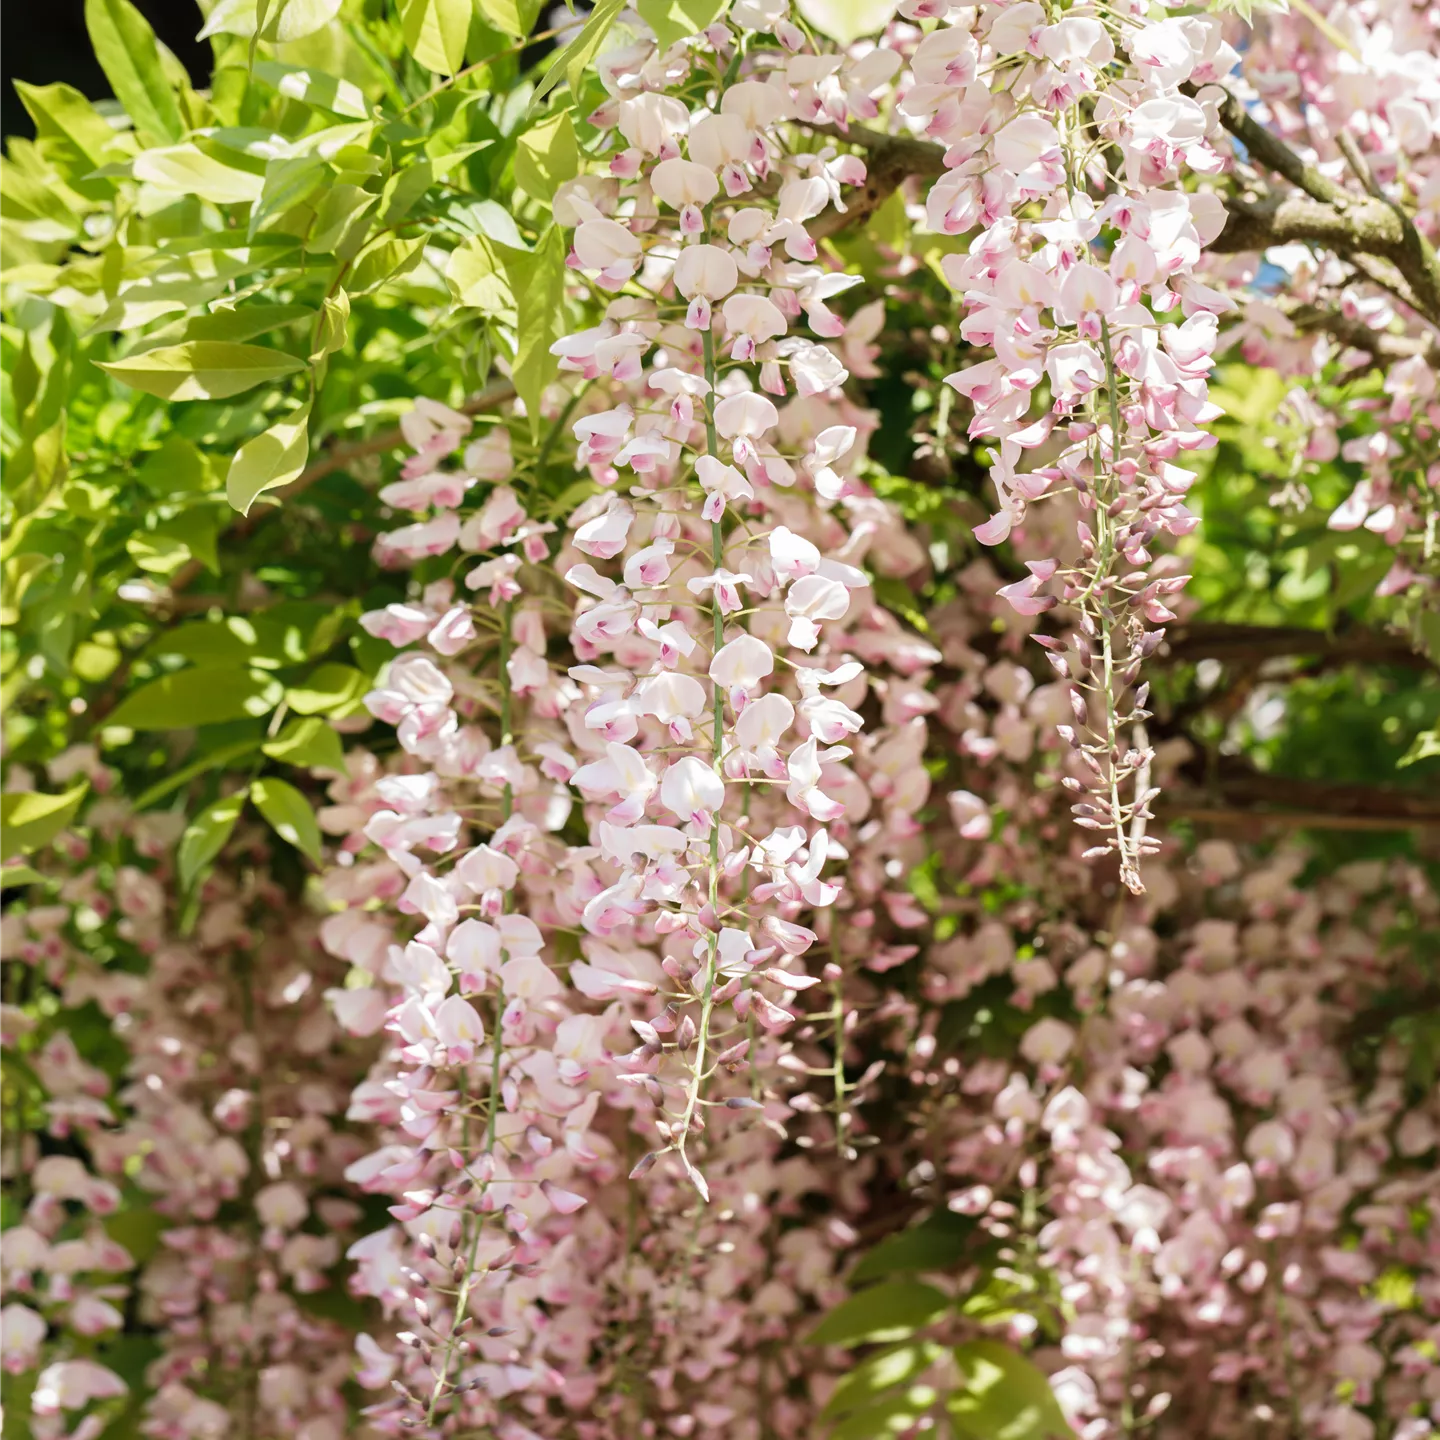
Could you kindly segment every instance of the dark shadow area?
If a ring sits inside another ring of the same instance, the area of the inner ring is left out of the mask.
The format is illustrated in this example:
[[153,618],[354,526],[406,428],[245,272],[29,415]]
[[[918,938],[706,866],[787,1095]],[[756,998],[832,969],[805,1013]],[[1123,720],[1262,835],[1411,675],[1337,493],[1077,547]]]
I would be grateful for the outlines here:
[[[9,0],[0,10],[0,122],[4,135],[32,136],[35,128],[14,88],[14,80],[40,85],[58,82],[70,84],[93,100],[111,96],[110,86],[93,54],[85,25],[83,0]],[[207,83],[212,58],[209,44],[195,39],[203,21],[195,0],[134,0],[163,43],[175,53],[197,84]]]

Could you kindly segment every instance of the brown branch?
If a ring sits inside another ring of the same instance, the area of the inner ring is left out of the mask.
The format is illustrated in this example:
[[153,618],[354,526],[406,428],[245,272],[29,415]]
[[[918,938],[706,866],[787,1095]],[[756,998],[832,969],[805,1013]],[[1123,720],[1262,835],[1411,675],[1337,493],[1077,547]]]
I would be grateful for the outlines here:
[[1431,356],[1433,363],[1440,365],[1440,338],[1398,334],[1376,330],[1357,317],[1349,316],[1338,310],[1323,309],[1313,306],[1299,306],[1288,317],[1302,333],[1323,331],[1350,348],[1368,352],[1377,363],[1385,364],[1418,356]]
[[910,176],[934,178],[944,173],[944,149],[939,145],[905,136],[887,134],[852,125],[846,131],[829,124],[816,124],[806,128],[867,151],[867,178],[863,188],[849,196],[844,211],[832,207],[807,226],[813,239],[819,240],[864,225]]
[[[1236,196],[1226,199],[1227,222],[1220,236],[1207,248],[1217,253],[1236,253],[1296,242],[1320,245],[1346,257],[1369,280],[1388,289],[1429,321],[1440,326],[1440,260],[1404,209],[1382,196],[1355,197],[1298,156],[1286,143],[1251,116],[1233,95],[1225,91],[1217,109],[1222,124],[1244,147],[1251,160],[1288,180],[1300,193],[1251,200]],[[805,128],[867,152],[867,183],[845,210],[828,209],[809,227],[817,240],[863,225],[909,176],[934,178],[944,173],[944,147],[934,143],[854,126],[845,129],[829,124],[812,124]]]
[[1440,798],[1423,792],[1357,783],[1331,783],[1265,774],[1238,759],[1222,756],[1217,771],[1187,791],[1172,791],[1161,806],[1161,816],[1251,827],[1259,824],[1344,830],[1385,830],[1440,826]]
[[1331,664],[1385,664],[1422,669],[1434,668],[1429,658],[1416,652],[1404,636],[1361,629],[1332,633],[1299,626],[1262,626],[1200,622],[1168,628],[1162,655],[1172,661],[1189,662],[1207,658],[1230,664],[1260,664],[1273,659],[1292,657],[1314,657]]
[[[1321,244],[1347,257],[1370,256],[1389,262],[1405,282],[1401,298],[1433,323],[1440,325],[1440,260],[1405,210],[1382,196],[1358,199],[1301,158],[1287,144],[1253,117],[1233,94],[1224,90],[1217,109],[1221,124],[1242,144],[1251,160],[1285,178],[1308,198],[1296,196],[1269,197],[1258,203],[1235,199],[1226,202],[1230,215],[1223,233],[1209,248],[1220,253],[1257,249],[1297,241]],[[1362,265],[1367,277],[1392,289],[1396,288]],[[1360,159],[1361,172],[1369,170]]]
[[1202,803],[1191,803],[1183,797],[1155,802],[1159,821],[1187,820],[1195,823],[1208,824],[1252,834],[1257,828],[1312,829],[1355,832],[1387,832],[1440,824],[1440,812],[1427,819],[1407,815],[1385,816],[1358,816],[1317,811],[1265,811],[1243,806],[1225,807]]

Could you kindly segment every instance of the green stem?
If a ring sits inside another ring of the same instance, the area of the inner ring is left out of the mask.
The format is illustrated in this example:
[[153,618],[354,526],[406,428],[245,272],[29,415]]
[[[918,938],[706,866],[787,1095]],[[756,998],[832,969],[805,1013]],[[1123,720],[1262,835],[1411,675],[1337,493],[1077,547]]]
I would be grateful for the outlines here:
[[[705,965],[695,1059],[677,1142],[678,1153],[689,1164],[686,1151],[691,1125],[698,1103],[706,1062],[718,957],[718,932],[712,930]],[[714,418],[715,354],[713,334],[708,328],[702,336],[705,376],[710,388],[705,398],[705,425],[708,455],[718,457],[719,447]],[[721,822],[718,812],[713,819],[710,840],[708,897],[712,915],[718,915]],[[722,757],[724,733],[723,711],[724,697],[719,683],[713,683],[713,766],[723,782]],[[713,591],[712,611],[714,649],[717,653],[724,643],[724,619],[717,586]],[[722,567],[724,538],[721,522],[717,519],[711,525],[711,556],[713,568],[718,571]]]
[[[458,1332],[468,1313],[468,1304],[476,1273],[478,1251],[484,1228],[484,1216],[467,1207],[462,1224],[465,1232],[460,1244],[466,1255],[465,1271],[456,1300],[455,1312],[426,1412],[426,1426],[434,1425],[459,1339]],[[513,699],[507,664],[513,649],[513,600],[501,604],[498,661],[500,743],[502,747],[513,744]],[[503,1048],[502,1026],[505,1003],[503,984],[497,986],[492,1029],[490,1084],[484,1153],[492,1155],[496,1141]],[[513,816],[513,787],[507,782],[503,789],[501,807],[503,820],[507,821]],[[462,1117],[462,1150],[467,1156],[470,1144],[468,1099]],[[468,1096],[468,1086],[461,1080],[462,1099]],[[506,894],[504,907],[508,912],[510,896]]]

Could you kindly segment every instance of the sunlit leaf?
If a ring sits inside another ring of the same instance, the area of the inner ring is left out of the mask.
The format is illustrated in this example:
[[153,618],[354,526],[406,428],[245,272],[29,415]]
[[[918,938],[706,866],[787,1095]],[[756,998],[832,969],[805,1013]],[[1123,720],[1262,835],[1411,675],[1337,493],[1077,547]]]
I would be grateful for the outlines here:
[[273,425],[261,435],[241,446],[230,466],[226,484],[227,499],[234,509],[246,515],[257,497],[266,491],[286,485],[299,476],[308,458],[308,425],[311,402],[307,401],[288,418]]
[[435,73],[454,75],[463,65],[473,8],[471,0],[401,0],[400,11],[402,30],[406,46],[419,64]]
[[179,141],[185,129],[173,88],[166,77],[156,36],[139,10],[127,0],[85,0],[85,21],[97,58],[116,95],[141,133],[153,141]]
[[915,1280],[890,1280],[864,1289],[849,1297],[829,1312],[806,1338],[808,1343],[819,1345],[853,1345],[869,1341],[900,1338],[923,1328],[946,1310],[950,1304],[949,1297],[934,1287]]
[[189,889],[199,874],[219,853],[231,835],[246,802],[247,792],[243,790],[215,802],[197,815],[182,834],[177,850],[177,867],[182,888]]
[[845,46],[861,38],[878,34],[890,21],[896,11],[896,0],[796,0],[797,10],[815,30]]
[[317,715],[291,721],[275,739],[264,743],[262,749],[266,755],[292,765],[330,770],[339,772],[344,770],[344,753],[339,736],[329,723]]
[[177,195],[192,195],[215,204],[241,204],[258,200],[264,189],[264,176],[226,164],[192,143],[142,152],[131,165],[135,178]]
[[502,256],[518,312],[517,349],[511,372],[516,390],[526,405],[533,433],[538,436],[540,426],[541,396],[558,372],[558,360],[549,350],[560,333],[563,311],[567,244],[560,227],[552,225],[533,252],[521,252],[502,248]]
[[727,9],[727,0],[637,0],[635,9],[654,32],[662,52],[678,41],[689,38],[702,32]]
[[280,837],[301,851],[317,865],[323,858],[320,830],[310,804],[302,794],[290,784],[272,777],[265,777],[255,781],[251,787],[251,796],[257,808]]
[[1044,1373],[1019,1353],[996,1341],[974,1340],[955,1347],[953,1357],[964,1378],[963,1387],[950,1396],[946,1407],[959,1434],[979,1440],[1067,1440],[1073,1434]]
[[133,354],[119,361],[101,363],[100,368],[124,384],[168,400],[220,399],[238,394],[262,382],[277,379],[305,368],[305,361],[267,347],[219,341],[196,341]]
[[549,202],[560,184],[576,176],[579,168],[579,148],[569,111],[561,110],[528,129],[519,137],[515,160],[516,183],[534,198]]
[[107,724],[138,730],[157,730],[186,728],[264,715],[274,708],[281,695],[281,687],[271,678],[240,669],[202,667],[182,670],[149,683],[128,695],[107,718]]
[[60,794],[48,794],[36,791],[12,792],[0,796],[0,861],[10,860],[16,856],[32,853],[50,843],[74,818],[89,788],[88,782],[83,782]]

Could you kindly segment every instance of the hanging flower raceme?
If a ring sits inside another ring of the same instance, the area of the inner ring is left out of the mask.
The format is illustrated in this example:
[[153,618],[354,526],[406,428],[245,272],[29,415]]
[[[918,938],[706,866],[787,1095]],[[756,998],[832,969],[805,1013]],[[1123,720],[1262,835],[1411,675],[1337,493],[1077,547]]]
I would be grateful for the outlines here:
[[1198,521],[1183,502],[1194,477],[1182,458],[1215,442],[1203,427],[1219,413],[1205,391],[1225,298],[1193,277],[1203,244],[1217,236],[1225,218],[1219,198],[1181,182],[1221,168],[1207,138],[1215,128],[1213,82],[1235,63],[1217,20],[1207,17],[1150,22],[1124,12],[1052,15],[1029,3],[969,10],[924,38],[912,59],[915,82],[899,105],[903,113],[946,146],[946,170],[926,200],[930,226],[946,235],[975,232],[966,254],[945,257],[945,274],[966,307],[960,336],[995,355],[948,378],[973,407],[970,435],[989,444],[1000,510],[975,533],[995,545],[1024,525],[1028,505],[1047,496],[1074,496],[1078,555],[1029,562],[1029,575],[1000,591],[1021,615],[1034,616],[1061,604],[1077,617],[1072,646],[1047,639],[1054,668],[1072,687],[1075,715],[1065,732],[1075,756],[1066,784],[1084,796],[1075,815],[1100,841],[1091,854],[1117,854],[1126,884],[1137,889],[1151,794],[1140,665],[1159,643],[1185,578],[1153,553],[1158,541],[1186,535]]
[[[786,1108],[782,1059],[798,1019],[813,1019],[805,1040],[843,1048],[842,962],[863,959],[884,879],[850,894],[833,866],[849,854],[874,853],[876,876],[901,874],[900,846],[913,844],[924,722],[889,749],[860,735],[866,664],[914,673],[937,658],[876,607],[861,562],[898,524],[854,476],[874,421],[843,401],[844,367],[829,344],[846,330],[827,303],[854,282],[821,266],[805,224],[864,176],[858,161],[787,152],[774,127],[803,110],[803,64],[766,51],[750,67],[728,42],[716,57],[690,49],[675,85],[711,84],[710,108],[697,110],[625,80],[599,117],[618,137],[605,188],[582,176],[557,195],[556,216],[576,221],[571,264],[614,292],[600,324],[557,341],[553,353],[585,392],[555,400],[545,454],[560,454],[570,433],[597,490],[571,514],[553,568],[566,584],[574,621],[558,635],[546,530],[530,518],[543,477],[506,422],[473,443],[468,417],[425,401],[408,437],[418,453],[387,497],[429,514],[376,543],[386,564],[419,563],[438,552],[476,556],[463,586],[437,580],[362,620],[366,630],[403,648],[366,703],[396,733],[404,753],[384,769],[356,757],[323,821],[357,857],[371,843],[385,854],[331,872],[325,944],[356,967],[332,1002],[349,1029],[387,1036],[388,1051],[351,1106],[388,1133],[384,1146],[350,1169],[353,1183],[391,1197],[395,1225],[352,1246],[358,1281],[404,1323],[399,1351],[366,1340],[364,1382],[401,1392],[370,1412],[380,1425],[499,1423],[523,1396],[582,1403],[577,1381],[548,1361],[546,1331],[524,1309],[537,1284],[554,1307],[575,1296],[570,1344],[598,1344],[596,1295],[569,1276],[584,1200],[613,1174],[617,1150],[599,1134],[598,1101],[641,1136],[661,1235],[685,1207],[682,1190],[729,1193],[737,1157],[773,1144],[782,1117],[832,1109],[842,1138],[852,1128],[856,1089],[836,1054],[817,1056],[833,1092],[820,1106]],[[578,794],[590,845],[561,843]],[[840,903],[861,926],[843,937],[826,913]],[[920,922],[888,891],[881,912]],[[868,785],[845,766],[859,743]],[[830,955],[814,967],[805,958],[822,936]]]

